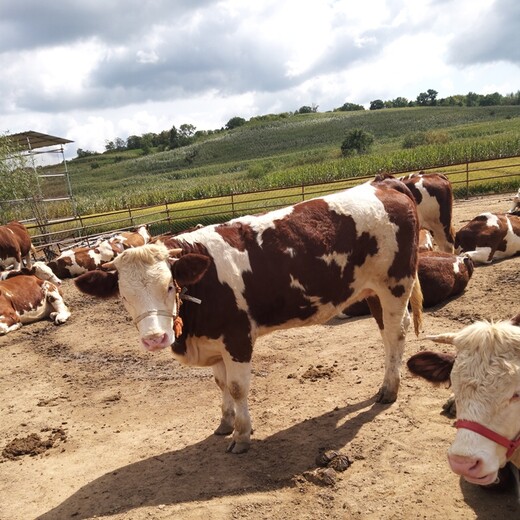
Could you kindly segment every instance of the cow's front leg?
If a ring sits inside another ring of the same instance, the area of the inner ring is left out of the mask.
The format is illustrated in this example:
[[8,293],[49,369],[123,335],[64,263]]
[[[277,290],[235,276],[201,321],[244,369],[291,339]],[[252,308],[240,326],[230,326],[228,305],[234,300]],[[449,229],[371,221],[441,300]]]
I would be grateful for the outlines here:
[[50,283],[46,281],[47,301],[51,305],[55,312],[50,313],[50,318],[58,325],[66,322],[71,315],[57,287]]
[[224,362],[220,361],[212,367],[215,380],[222,393],[222,402],[221,406],[222,414],[220,423],[218,427],[214,432],[217,435],[227,435],[232,433],[234,429],[235,417],[234,403],[227,386],[226,368]]
[[251,424],[247,401],[248,397],[251,375],[251,366],[250,362],[234,362],[230,357],[224,360],[226,368],[226,381],[227,389],[234,403],[235,415],[234,428],[232,440],[226,451],[237,454],[243,453],[249,450],[250,446]]

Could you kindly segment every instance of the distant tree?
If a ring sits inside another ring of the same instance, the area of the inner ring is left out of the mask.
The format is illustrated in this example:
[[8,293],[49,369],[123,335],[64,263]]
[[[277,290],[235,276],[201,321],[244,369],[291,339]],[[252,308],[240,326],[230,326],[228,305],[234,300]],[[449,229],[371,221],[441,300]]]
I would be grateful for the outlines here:
[[141,148],[141,137],[136,135],[132,135],[127,138],[127,148],[130,150],[137,149]]
[[179,134],[180,146],[185,146],[189,144],[193,141],[193,137],[197,128],[193,124],[181,124],[179,130]]
[[305,106],[301,106],[298,110],[297,113],[302,114],[306,114],[315,112],[316,111],[312,108],[314,107],[303,105]]
[[119,150],[118,151],[126,149],[127,145],[126,144],[126,140],[122,138],[118,137],[116,137],[114,141],[115,150]]
[[505,105],[519,105],[520,103],[520,90],[515,93],[510,93],[504,96],[503,103]]
[[497,106],[502,104],[503,96],[497,92],[494,92],[496,93],[484,95],[480,100],[480,106]]
[[354,111],[365,110],[365,108],[361,105],[353,103],[347,102],[340,107],[336,109],[333,110],[336,111]]
[[341,146],[342,156],[349,156],[355,154],[353,153],[363,154],[368,152],[374,141],[374,136],[370,133],[361,129],[354,129],[348,132]]
[[376,110],[384,108],[385,106],[384,102],[380,99],[377,99],[372,101],[371,100],[369,109],[372,110]]
[[106,140],[105,143],[105,150],[106,152],[110,152],[115,150],[115,145],[114,141],[108,140]]
[[466,96],[466,106],[470,107],[479,105],[480,95],[470,91]]
[[409,104],[409,102],[407,98],[403,97],[398,97],[393,100],[392,101],[392,105],[394,108],[398,108],[407,107]]
[[247,121],[243,118],[238,116],[235,116],[228,121],[225,126],[226,129],[229,130],[239,127],[245,124],[246,122]]
[[418,95],[416,101],[419,106],[435,106],[436,104],[436,99],[438,92],[432,89],[428,89],[427,92],[423,92]]
[[77,157],[80,158],[86,157],[93,156],[97,155],[97,153],[93,151],[85,150],[78,148],[76,152],[77,153]]

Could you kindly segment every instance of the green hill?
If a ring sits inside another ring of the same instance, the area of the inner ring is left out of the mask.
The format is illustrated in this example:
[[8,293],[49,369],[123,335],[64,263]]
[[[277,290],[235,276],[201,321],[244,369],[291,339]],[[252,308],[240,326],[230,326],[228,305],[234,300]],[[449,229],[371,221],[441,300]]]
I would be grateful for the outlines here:
[[[186,200],[249,190],[284,186],[374,173],[380,170],[398,171],[459,162],[465,160],[520,153],[520,105],[489,107],[428,107],[349,112],[319,113],[255,118],[239,128],[214,134],[189,146],[142,156],[139,150],[111,152],[72,160],[68,164],[73,189],[80,214],[178,200]],[[375,139],[369,155],[351,158],[342,157],[340,147],[347,132],[358,128],[373,134]],[[410,149],[402,148],[406,138],[409,143],[427,143]]]

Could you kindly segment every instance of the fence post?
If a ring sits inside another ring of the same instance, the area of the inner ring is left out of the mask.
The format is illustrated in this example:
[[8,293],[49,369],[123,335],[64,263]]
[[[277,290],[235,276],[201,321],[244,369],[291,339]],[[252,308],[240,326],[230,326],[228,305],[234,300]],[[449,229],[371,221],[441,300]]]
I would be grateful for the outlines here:
[[469,197],[469,162],[470,161],[466,160],[466,201]]
[[167,200],[164,201],[165,209],[166,219],[169,225],[171,225],[171,220],[169,208]]
[[131,207],[127,207],[129,215],[129,219],[130,221],[131,227],[135,227],[134,221],[133,218],[132,211]]
[[231,196],[231,203],[232,213],[233,219],[235,216],[235,211],[234,198],[234,194],[232,191]]
[[302,201],[306,200],[305,199],[305,187],[302,181],[301,189],[301,193]]

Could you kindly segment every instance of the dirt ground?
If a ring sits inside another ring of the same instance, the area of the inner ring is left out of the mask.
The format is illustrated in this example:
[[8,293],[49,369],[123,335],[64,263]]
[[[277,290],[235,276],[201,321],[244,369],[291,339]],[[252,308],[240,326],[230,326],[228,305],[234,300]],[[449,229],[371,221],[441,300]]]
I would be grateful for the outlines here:
[[[383,378],[383,349],[373,318],[336,319],[325,325],[282,331],[260,339],[256,346],[250,404],[254,430],[252,448],[246,455],[225,454],[227,439],[211,435],[220,418],[220,396],[209,370],[183,368],[165,351],[150,355],[139,348],[137,333],[118,300],[100,303],[80,294],[69,280],[63,290],[73,315],[67,324],[57,327],[46,321],[30,325],[0,338],[0,452],[0,520],[111,518],[116,519],[299,519],[520,519],[520,508],[512,491],[500,493],[465,483],[449,470],[445,453],[454,434],[453,421],[440,413],[450,391],[446,388],[434,388],[403,369],[403,381],[398,401],[391,405],[375,404],[374,397]],[[405,358],[423,348],[446,348],[423,339],[424,334],[456,330],[477,319],[503,319],[518,311],[520,256],[489,266],[478,267],[463,296],[425,312],[424,333],[418,338],[409,333]],[[507,211],[513,194],[455,202],[455,228],[484,210]],[[352,462],[345,471],[328,470],[318,474],[317,456],[326,449],[338,450]]]

